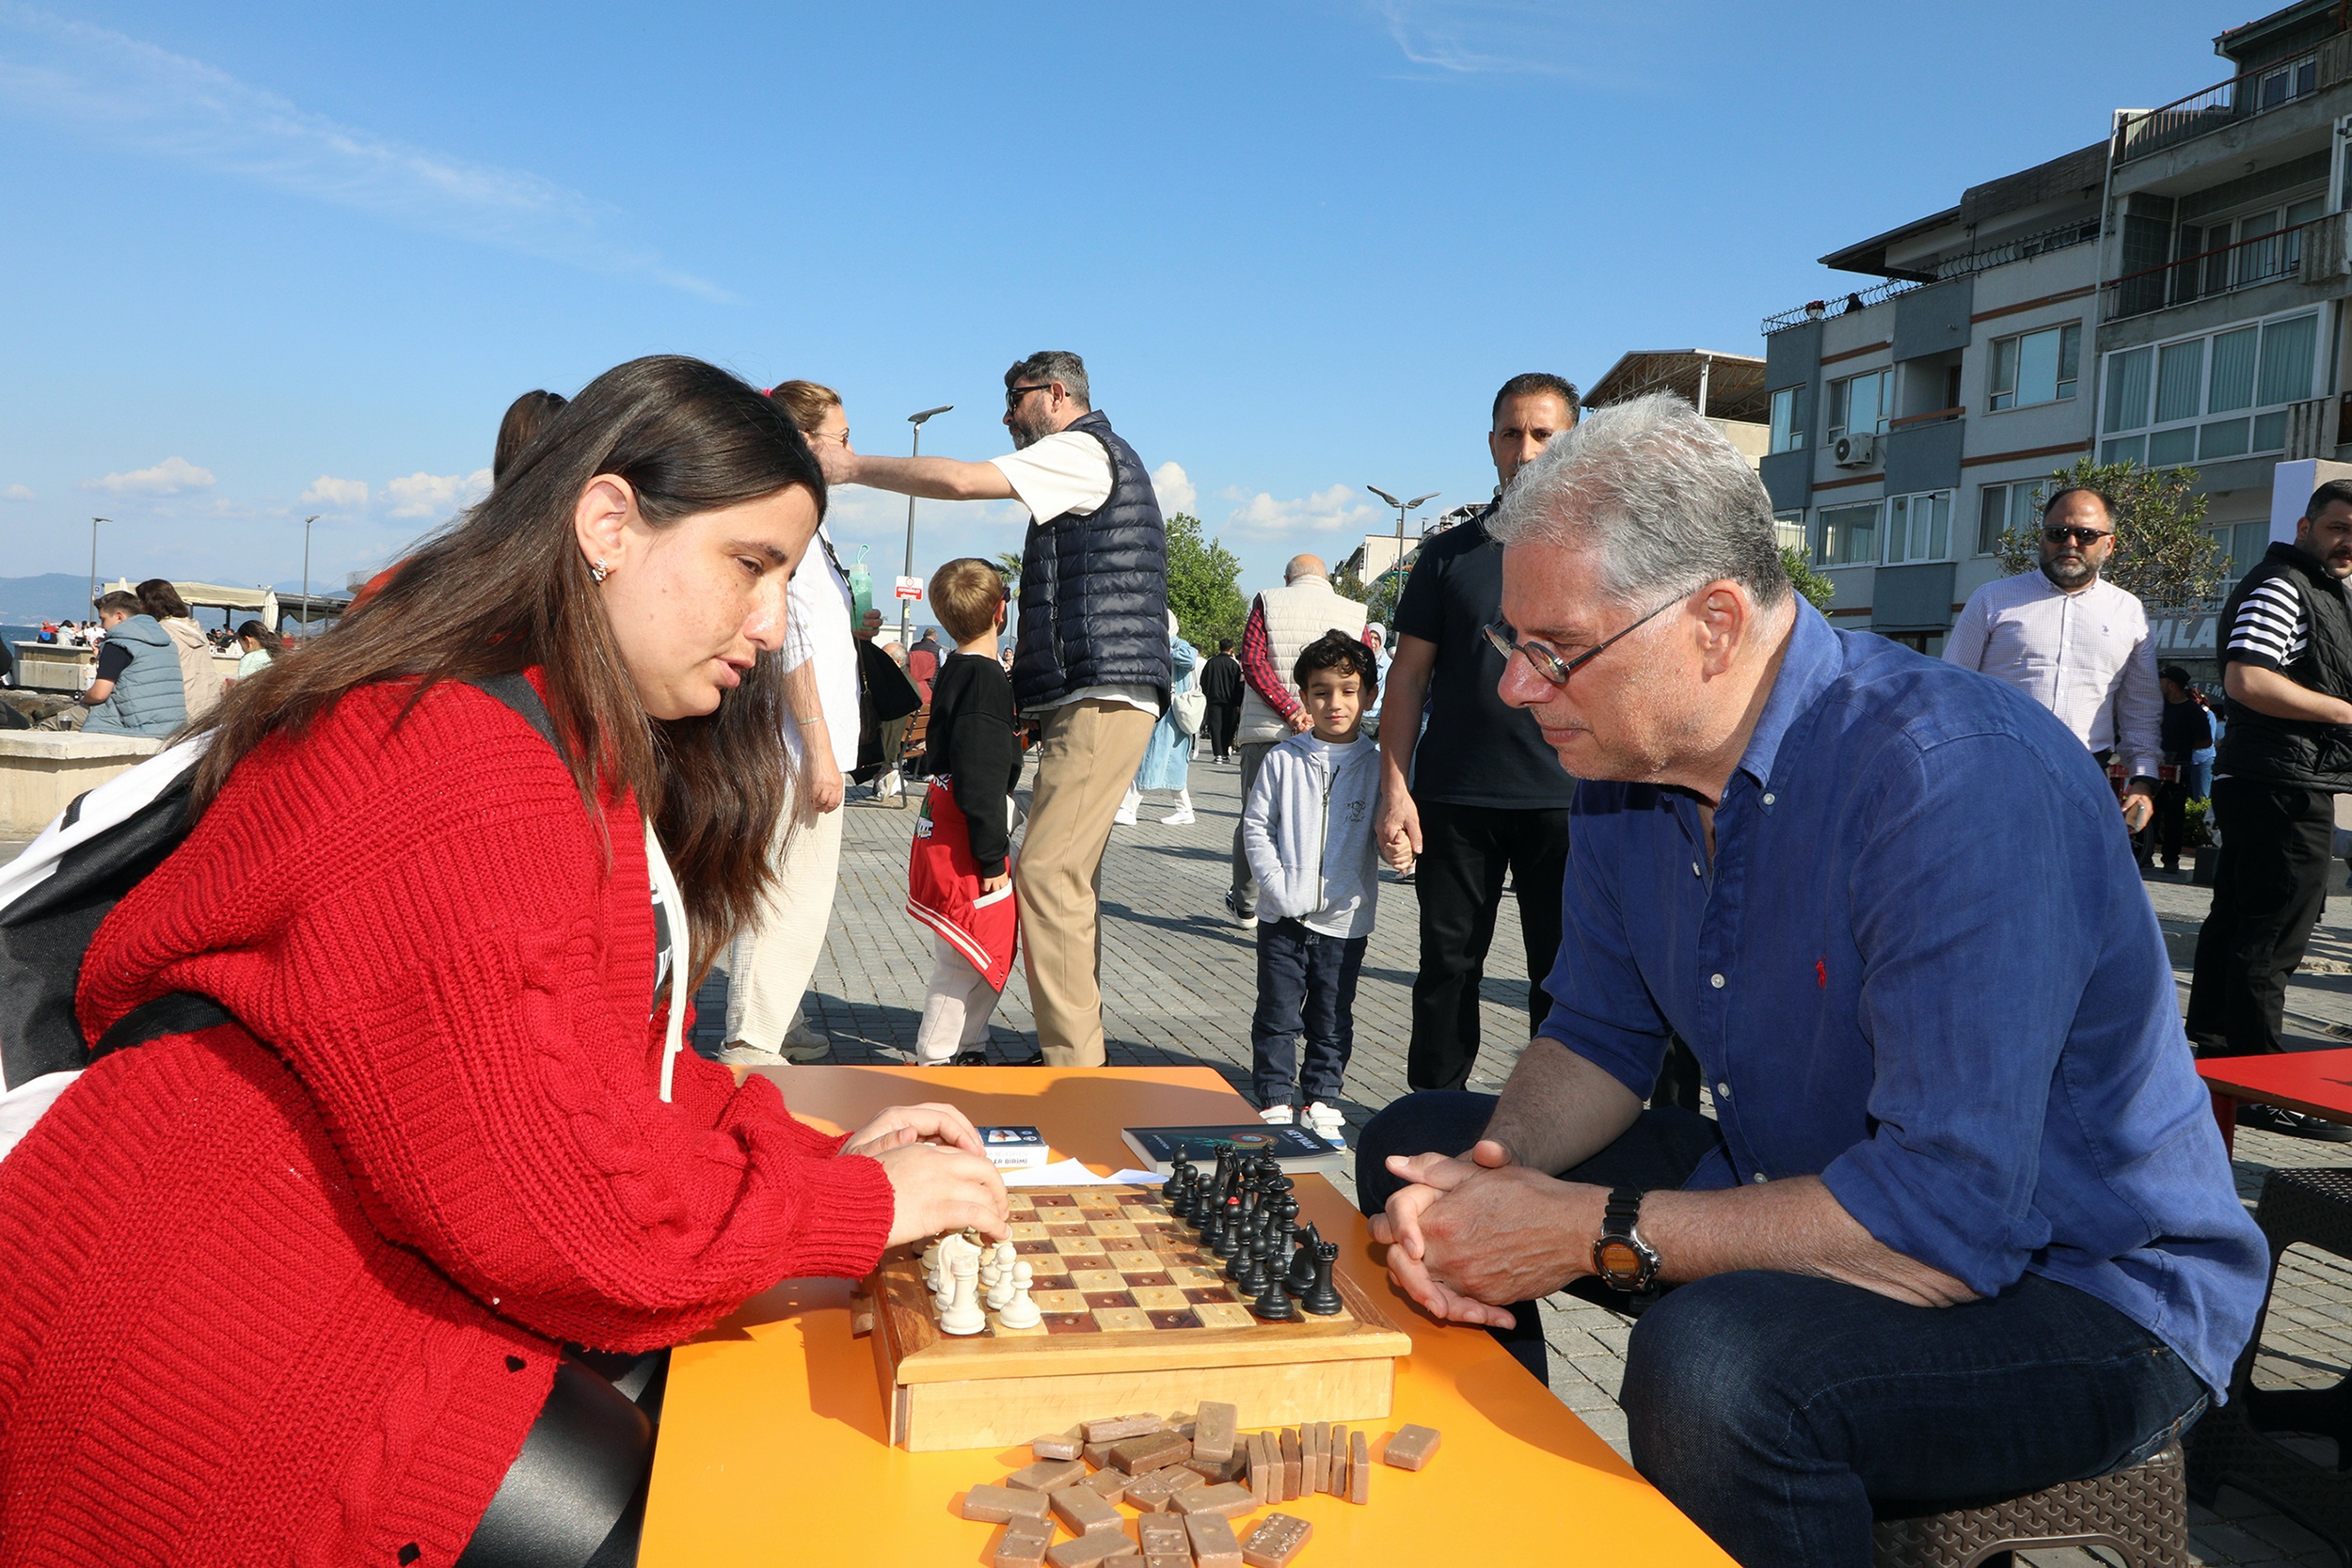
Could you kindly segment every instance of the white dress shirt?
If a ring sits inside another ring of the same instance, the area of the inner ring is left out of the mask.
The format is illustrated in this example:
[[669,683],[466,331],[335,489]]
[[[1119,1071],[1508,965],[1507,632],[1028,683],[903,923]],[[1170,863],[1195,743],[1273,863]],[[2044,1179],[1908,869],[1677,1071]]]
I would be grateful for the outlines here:
[[2159,737],[2162,701],[2151,635],[2142,605],[2135,595],[2102,579],[2074,594],[2062,591],[2039,569],[1982,586],[1971,596],[1947,637],[1945,660],[2005,680],[2048,709],[2092,752],[2112,751],[2128,777],[2155,778],[2161,758]]
[[[813,658],[819,706],[832,744],[836,767],[845,773],[856,768],[861,726],[857,653],[851,627],[852,594],[848,580],[839,566],[826,525],[820,521],[817,534],[787,586],[787,615],[782,647],[782,669],[791,671]],[[797,768],[803,750],[803,731],[788,715],[783,733],[788,753]]]

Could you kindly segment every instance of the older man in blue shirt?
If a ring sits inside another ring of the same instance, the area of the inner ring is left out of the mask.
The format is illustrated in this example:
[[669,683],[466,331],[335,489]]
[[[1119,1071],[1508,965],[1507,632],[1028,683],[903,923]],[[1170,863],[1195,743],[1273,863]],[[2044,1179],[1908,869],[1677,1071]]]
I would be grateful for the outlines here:
[[[1651,396],[1595,415],[1518,479],[1492,530],[1506,545],[1503,697],[1534,713],[1579,788],[1552,1011],[1500,1096],[1416,1094],[1384,1110],[1360,1138],[1359,1187],[1399,1284],[1436,1316],[1489,1326],[1541,1376],[1535,1297],[1597,1281],[1656,1298],[1632,1333],[1622,1393],[1635,1465],[1743,1564],[1867,1565],[1874,1509],[2026,1490],[2110,1469],[2161,1449],[2224,1390],[2263,1294],[2266,1252],[2241,1204],[2182,1033],[2170,964],[2098,767],[2062,724],[2012,689],[1866,634],[1838,632],[1789,592],[1765,494],[1740,456],[1685,404]],[[1642,1108],[1673,1035],[1701,1061],[1718,1116]]]

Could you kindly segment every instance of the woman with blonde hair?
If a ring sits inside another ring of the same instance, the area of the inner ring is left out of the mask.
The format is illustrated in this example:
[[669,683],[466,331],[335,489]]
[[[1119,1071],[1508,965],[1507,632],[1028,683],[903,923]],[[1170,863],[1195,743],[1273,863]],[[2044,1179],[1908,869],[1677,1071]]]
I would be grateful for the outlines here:
[[589,1567],[632,1562],[651,1449],[647,1354],[680,1342],[784,1278],[866,1275],[887,1244],[968,1225],[1002,1236],[1007,1198],[967,1120],[947,1106],[897,1107],[843,1139],[798,1123],[769,1079],[735,1077],[681,1047],[687,996],[760,902],[789,782],[777,738],[786,584],[821,517],[826,487],[806,442],[773,404],[726,372],[685,357],[653,357],[598,376],[480,504],[414,553],[371,606],[229,694],[190,741],[152,761],[185,768],[193,832],[119,903],[87,947],[75,1006],[94,1056],[0,1164],[0,1537],[11,1560]]

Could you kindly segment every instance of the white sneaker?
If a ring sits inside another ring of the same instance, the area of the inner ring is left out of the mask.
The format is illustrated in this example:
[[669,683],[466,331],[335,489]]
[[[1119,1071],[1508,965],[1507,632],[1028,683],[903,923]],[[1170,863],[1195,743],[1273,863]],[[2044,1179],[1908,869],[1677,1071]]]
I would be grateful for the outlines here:
[[1304,1108],[1302,1118],[1311,1129],[1327,1141],[1336,1144],[1343,1144],[1344,1117],[1339,1111],[1324,1102],[1311,1102]]
[[1295,1124],[1295,1113],[1293,1107],[1286,1103],[1266,1106],[1260,1113],[1260,1119],[1266,1124],[1287,1126]]
[[720,1052],[717,1059],[721,1064],[729,1066],[761,1068],[780,1068],[789,1064],[783,1054],[739,1042],[730,1042]]
[[1115,823],[1122,825],[1136,825],[1138,821],[1137,816],[1132,812],[1122,811],[1116,814],[1113,819]]
[[1260,919],[1254,914],[1242,914],[1230,890],[1223,896],[1223,904],[1239,927],[1245,930],[1256,930]]
[[1182,810],[1162,819],[1163,825],[1173,826],[1192,825],[1197,820],[1195,813],[1189,810]]

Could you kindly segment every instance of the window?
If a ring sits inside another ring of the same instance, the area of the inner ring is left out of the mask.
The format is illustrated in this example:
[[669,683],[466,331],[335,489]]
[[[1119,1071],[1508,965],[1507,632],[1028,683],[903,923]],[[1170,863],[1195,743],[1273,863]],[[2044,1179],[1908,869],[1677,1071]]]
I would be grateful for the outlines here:
[[2039,524],[2044,488],[2042,482],[2032,481],[2002,484],[1988,484],[1980,490],[1979,514],[1975,551],[1976,555],[1997,555],[2001,538],[2007,532],[2031,530]]
[[2298,271],[2305,226],[2324,214],[2326,197],[2314,196],[2281,206],[2271,206],[2216,222],[2180,225],[2174,243],[2174,254],[2182,263],[2171,270],[2170,303],[2177,304],[2292,275]]
[[1893,371],[1883,370],[1851,377],[1830,384],[1828,435],[1831,439],[1849,433],[1882,434],[1887,431],[1892,401]]
[[2232,578],[2241,577],[2262,560],[2269,545],[2269,525],[2265,521],[2216,527],[2208,530],[2208,533],[2229,559],[2229,574]]
[[2107,355],[2101,462],[2133,461],[2153,467],[2280,451],[2284,446],[2289,405],[2310,398],[2317,343],[2317,315],[2309,311],[2205,336]]
[[2076,391],[2081,338],[2080,323],[2074,323],[1994,341],[1989,406],[1992,412],[2074,398]]
[[1776,545],[1783,549],[1794,548],[1802,553],[1807,551],[1808,542],[1804,512],[1800,509],[1775,514],[1773,523]]
[[1804,414],[1804,386],[1797,386],[1773,391],[1771,402],[1770,452],[1776,453],[1799,450],[1805,445]]
[[1952,494],[1948,490],[1893,498],[1887,504],[1885,561],[1888,564],[1941,561],[1947,558]]
[[1874,501],[1854,505],[1820,509],[1821,531],[1816,562],[1820,564],[1837,566],[1875,563],[1879,557],[1879,540],[1882,502]]

